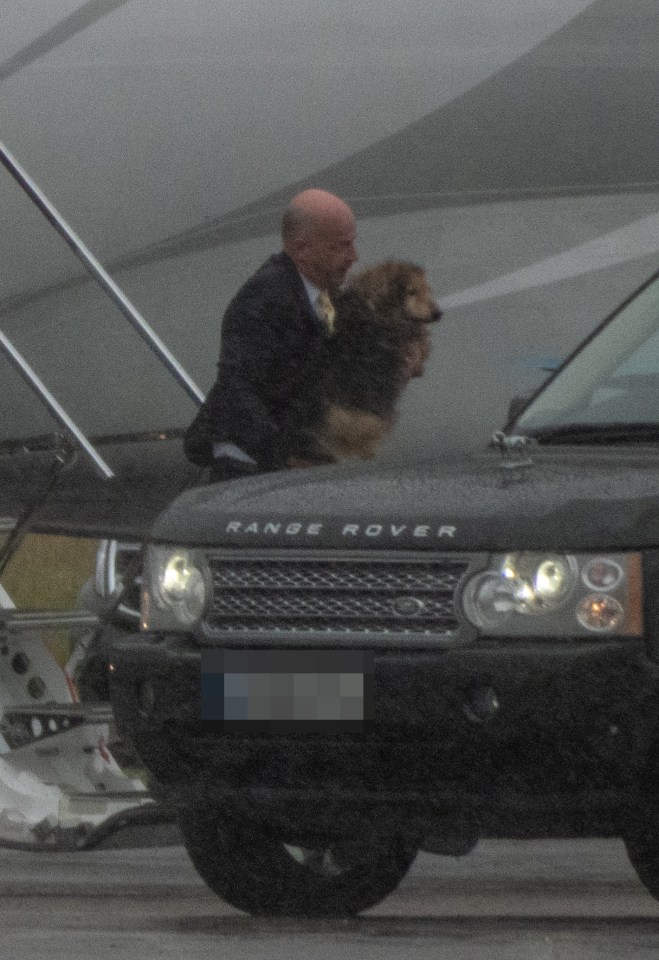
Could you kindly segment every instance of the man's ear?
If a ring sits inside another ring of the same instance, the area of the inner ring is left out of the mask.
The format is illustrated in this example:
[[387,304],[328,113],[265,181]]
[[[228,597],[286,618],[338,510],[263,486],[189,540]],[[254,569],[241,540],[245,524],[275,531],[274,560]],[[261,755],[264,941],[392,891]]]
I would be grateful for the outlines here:
[[308,247],[308,239],[301,235],[297,235],[288,239],[284,247],[285,251],[292,259],[297,260],[300,256],[304,256],[305,252]]

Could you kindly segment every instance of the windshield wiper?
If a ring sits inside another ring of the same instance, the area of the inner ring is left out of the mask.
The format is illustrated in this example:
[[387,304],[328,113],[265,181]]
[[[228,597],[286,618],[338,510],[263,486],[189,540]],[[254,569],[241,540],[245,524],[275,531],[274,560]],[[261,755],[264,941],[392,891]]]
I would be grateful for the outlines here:
[[595,444],[654,443],[659,442],[659,422],[620,423],[615,421],[605,423],[573,423],[549,426],[527,431],[527,435],[541,444]]

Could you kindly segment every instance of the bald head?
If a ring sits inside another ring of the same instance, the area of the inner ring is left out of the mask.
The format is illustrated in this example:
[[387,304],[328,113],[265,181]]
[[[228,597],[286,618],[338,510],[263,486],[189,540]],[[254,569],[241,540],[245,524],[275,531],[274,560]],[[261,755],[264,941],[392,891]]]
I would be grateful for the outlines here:
[[348,204],[335,195],[321,189],[310,189],[297,194],[291,201],[282,218],[282,238],[284,250],[289,254],[302,274],[321,289],[331,289],[340,285],[349,269],[357,259],[354,245],[356,233],[354,214]]
[[339,197],[329,192],[319,189],[308,189],[296,195],[291,201],[282,219],[282,234],[290,233],[292,227],[293,231],[305,224],[323,222],[327,223],[346,222],[354,222],[354,216],[350,207]]

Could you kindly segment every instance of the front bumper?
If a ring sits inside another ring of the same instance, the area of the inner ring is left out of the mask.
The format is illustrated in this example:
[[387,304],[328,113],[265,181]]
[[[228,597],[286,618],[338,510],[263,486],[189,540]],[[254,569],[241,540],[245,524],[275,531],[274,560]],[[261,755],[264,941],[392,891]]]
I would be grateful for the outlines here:
[[111,673],[112,700],[118,725],[130,736],[150,773],[168,789],[190,797],[243,798],[247,795],[267,809],[280,800],[282,807],[301,809],[308,800],[308,814],[313,820],[314,797],[325,810],[359,801],[361,805],[440,813],[466,804],[505,820],[505,810],[524,833],[522,820],[546,810],[549,823],[561,808],[579,809],[578,822],[601,818],[600,811],[633,803],[659,739],[659,669],[645,655],[642,642],[610,640],[582,644],[481,641],[477,646],[436,651],[377,651],[374,656],[372,721],[363,732],[223,731],[201,722],[201,653],[190,637],[137,635],[114,637]]

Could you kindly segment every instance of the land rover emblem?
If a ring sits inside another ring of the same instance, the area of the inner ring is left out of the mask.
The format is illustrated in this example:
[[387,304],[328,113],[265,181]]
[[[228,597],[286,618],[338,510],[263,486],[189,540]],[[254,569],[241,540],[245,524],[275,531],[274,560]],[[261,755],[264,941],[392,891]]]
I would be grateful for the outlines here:
[[401,617],[417,617],[423,615],[426,611],[426,604],[418,598],[410,597],[399,597],[392,602],[392,606],[394,614]]

